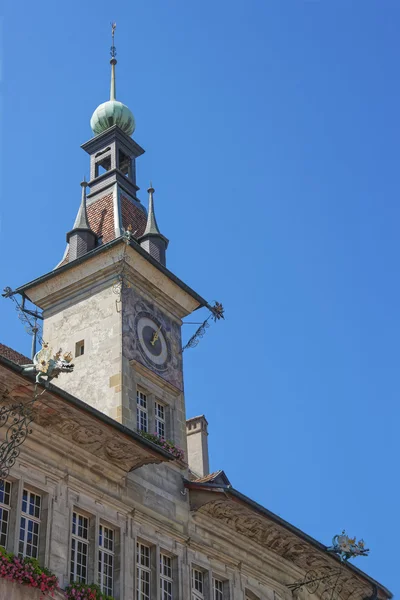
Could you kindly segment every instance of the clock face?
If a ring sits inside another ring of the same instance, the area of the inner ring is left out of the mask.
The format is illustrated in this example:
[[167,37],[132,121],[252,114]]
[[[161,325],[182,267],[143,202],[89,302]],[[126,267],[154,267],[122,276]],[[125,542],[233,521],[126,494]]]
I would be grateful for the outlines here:
[[165,367],[169,356],[169,350],[166,338],[165,337],[161,323],[160,323],[147,314],[138,315],[136,329],[141,351],[148,360],[153,364],[159,368]]

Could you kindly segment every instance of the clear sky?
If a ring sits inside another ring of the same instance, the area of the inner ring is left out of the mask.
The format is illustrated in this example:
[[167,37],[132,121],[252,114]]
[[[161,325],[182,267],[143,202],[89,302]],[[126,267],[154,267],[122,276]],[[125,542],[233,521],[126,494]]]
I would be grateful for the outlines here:
[[[398,0],[205,0],[198,2],[185,0],[30,2],[8,3],[3,17],[1,103],[2,118],[0,284],[15,287],[51,270],[60,259],[79,204],[81,177],[89,175],[88,157],[78,146],[91,137],[89,122],[92,111],[109,96],[110,20],[117,21],[117,96],[133,110],[137,124],[135,138],[147,151],[137,164],[141,200],[151,178],[154,186],[157,216],[162,231],[170,240],[168,267],[208,300],[224,303],[227,321],[212,326],[197,348],[185,352],[187,415],[207,414],[212,469],[224,468],[235,487],[327,545],[342,528],[366,541],[372,553],[354,563],[398,593],[399,499],[399,369],[400,307],[399,260],[400,4]],[[0,300],[1,341],[29,354],[30,341],[9,300]],[[186,337],[194,331],[186,325]]]

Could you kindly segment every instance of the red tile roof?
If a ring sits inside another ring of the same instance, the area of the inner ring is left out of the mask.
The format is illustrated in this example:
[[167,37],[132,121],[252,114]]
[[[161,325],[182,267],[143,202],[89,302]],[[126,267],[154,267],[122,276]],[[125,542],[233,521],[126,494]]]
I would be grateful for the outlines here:
[[226,485],[230,485],[230,482],[223,470],[219,470],[200,478],[191,478],[192,483],[214,483]]
[[197,483],[200,483],[213,482],[213,481],[221,472],[221,470],[218,470],[206,476],[199,478],[194,479],[193,481]]
[[[102,243],[105,244],[115,239],[115,226],[114,215],[113,192],[98,199],[87,207],[87,213],[90,226],[97,236],[102,238]],[[146,225],[147,220],[146,213],[137,206],[127,197],[121,194],[121,227],[126,230],[131,224],[133,235],[136,239],[143,235]],[[67,251],[66,257],[56,266],[61,267],[69,262],[69,256]]]
[[21,365],[28,364],[32,363],[32,360],[24,355],[9,347],[1,343],[0,344],[0,355],[17,364]]

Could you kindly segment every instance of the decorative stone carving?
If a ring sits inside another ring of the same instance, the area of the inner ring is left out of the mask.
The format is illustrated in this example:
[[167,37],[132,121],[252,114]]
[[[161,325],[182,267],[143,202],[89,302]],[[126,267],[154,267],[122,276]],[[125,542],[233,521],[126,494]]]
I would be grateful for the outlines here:
[[[128,472],[146,464],[162,462],[168,460],[159,453],[146,445],[139,439],[132,438],[115,428],[103,422],[95,416],[76,406],[46,389],[38,397],[32,406],[33,418],[33,423],[44,430],[50,431],[56,435],[100,460],[104,460]],[[8,394],[0,402],[0,406],[5,403],[10,404],[15,404],[31,402],[34,396],[34,384],[25,385],[20,376],[0,367],[0,395],[8,389]]]
[[[329,555],[325,555],[323,549],[319,550],[289,531],[281,525],[270,520],[243,504],[238,502],[231,498],[226,498],[207,502],[201,506],[197,498],[198,512],[206,515],[223,523],[236,532],[250,539],[306,571],[310,569],[338,568],[337,561],[333,562]],[[348,600],[351,595],[352,600],[362,600],[371,596],[371,585],[349,569],[344,566],[340,579],[340,592],[338,596],[338,600]]]

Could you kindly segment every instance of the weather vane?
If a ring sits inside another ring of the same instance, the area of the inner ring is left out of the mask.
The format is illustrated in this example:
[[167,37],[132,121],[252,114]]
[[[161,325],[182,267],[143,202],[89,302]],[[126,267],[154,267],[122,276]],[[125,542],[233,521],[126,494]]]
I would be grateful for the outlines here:
[[112,22],[111,24],[112,38],[112,45],[110,51],[111,57],[114,58],[115,58],[116,54],[116,48],[114,44],[114,39],[116,26],[116,22]]

